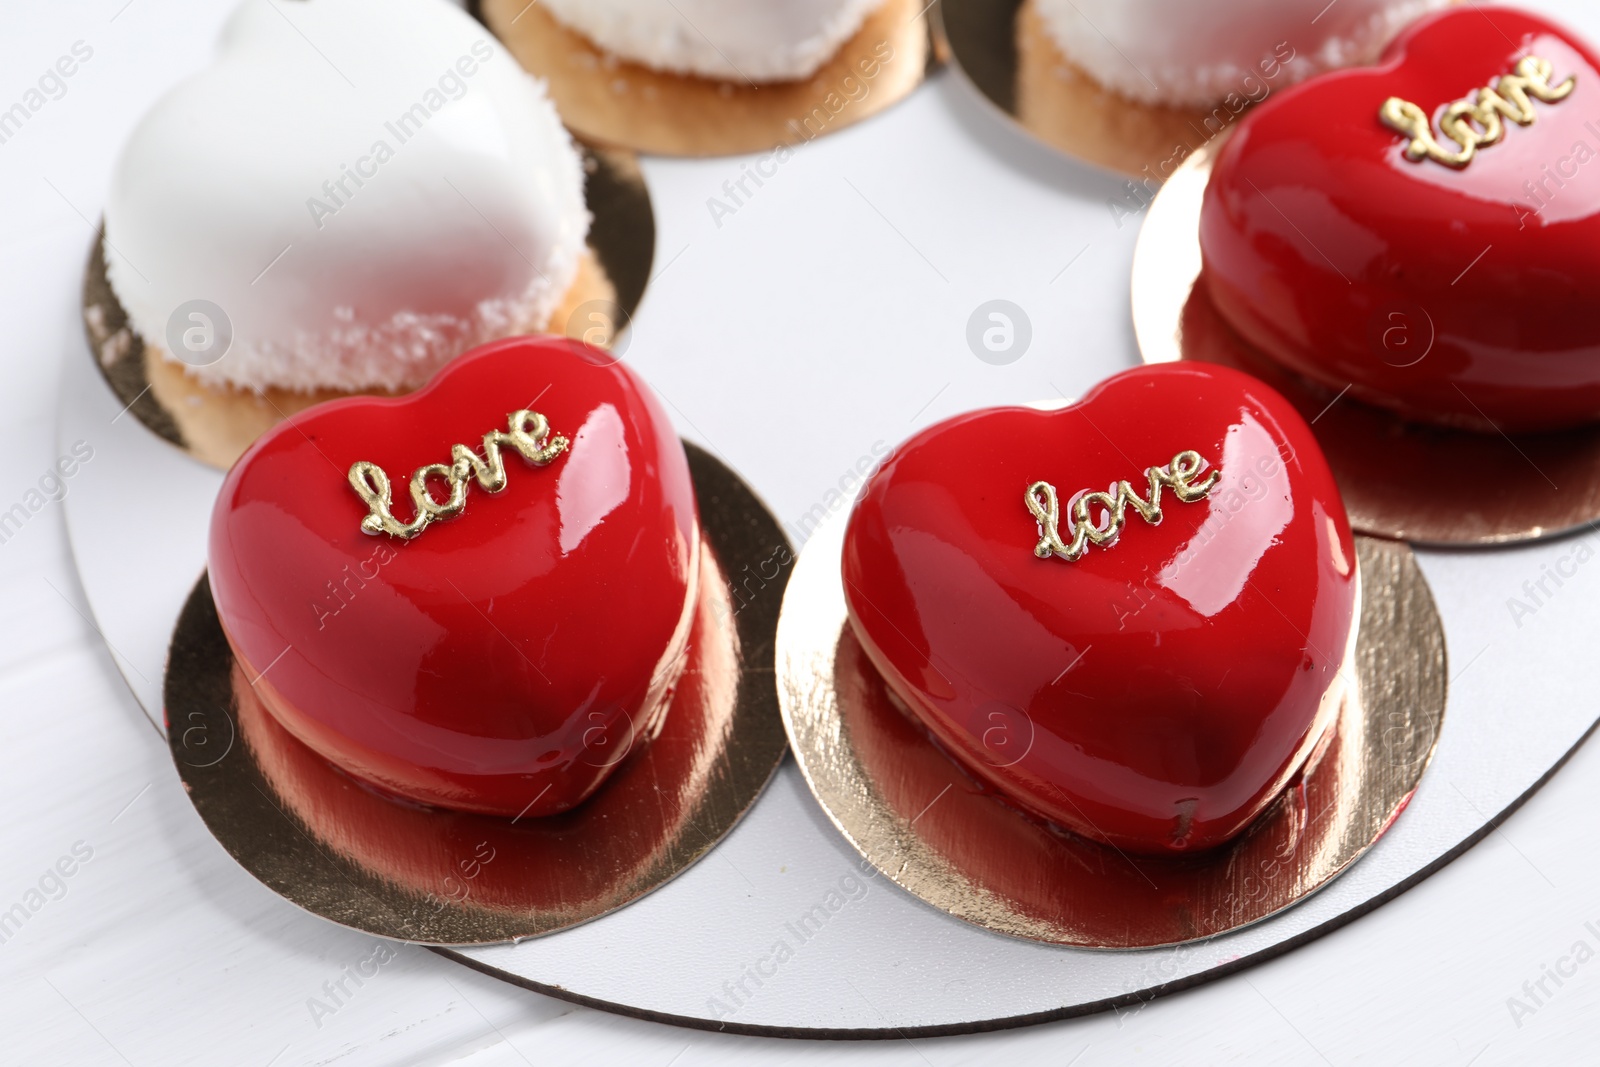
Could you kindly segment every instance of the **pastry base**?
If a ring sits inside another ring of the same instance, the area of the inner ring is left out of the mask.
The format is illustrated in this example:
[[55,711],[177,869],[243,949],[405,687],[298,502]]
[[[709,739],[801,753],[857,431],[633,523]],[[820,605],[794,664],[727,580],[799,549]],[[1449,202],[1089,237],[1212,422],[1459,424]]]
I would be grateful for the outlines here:
[[[760,83],[728,82],[662,72],[607,54],[584,36],[561,25],[540,5],[521,0],[472,0],[471,8],[529,72],[546,80],[551,97],[566,124],[584,138],[657,155],[704,157],[768,151],[782,145],[797,145],[865,120],[902,100],[923,81],[936,56],[924,0],[887,0],[815,75],[805,81]],[[876,63],[876,75],[865,75]]]
[[[1333,470],[1353,526],[1360,532],[1423,544],[1453,546],[1521,543],[1564,533],[1600,521],[1600,425],[1551,434],[1515,436],[1424,426],[1343,396],[1291,373],[1243,341],[1216,311],[1206,291],[1197,229],[1204,192],[1219,143],[1195,154],[1178,169],[1151,205],[1136,247],[1132,281],[1135,333],[1145,363],[1193,359],[1236,367],[1261,378],[1288,398],[1309,422]],[[1441,477],[1439,471],[1472,471],[1471,478]]]
[[[261,435],[281,421],[317,404],[360,394],[339,390],[296,391],[278,388],[255,391],[233,388],[216,389],[201,383],[180,363],[167,357],[157,345],[146,342],[143,346],[144,377],[154,401],[172,419],[186,450],[203,462],[226,469]],[[573,284],[547,324],[526,324],[518,333],[563,332],[582,337],[593,328],[587,322],[575,330],[567,329],[575,309],[584,303],[597,300],[615,303],[615,292],[592,250],[586,250],[579,262],[579,269]],[[384,391],[371,391],[377,395],[398,395]]]
[[[206,464],[226,470],[262,434],[284,419],[318,403],[357,394],[339,390],[300,391],[278,388],[257,391],[206,386],[190,375],[184,365],[166,357],[159,346],[136,334],[107,279],[102,242],[97,238],[86,269],[83,291],[83,315],[90,348],[104,376],[128,407],[127,412],[163,438]],[[546,324],[527,324],[522,333],[559,332],[608,347],[627,325],[642,296],[654,252],[654,223],[648,195],[634,157],[624,152],[579,147],[585,152],[586,199],[594,216],[588,247],[580,258],[574,281]],[[586,304],[597,304],[592,314],[578,312]]]
[[634,901],[689,868],[728,833],[760,795],[787,750],[770,665],[759,653],[771,647],[786,571],[754,592],[729,578],[761,567],[791,551],[777,523],[734,472],[692,445],[687,448],[703,524],[701,593],[688,661],[658,735],[638,743],[596,794],[571,812],[543,818],[509,819],[447,811],[387,798],[341,773],[289,734],[268,712],[251,685],[252,674],[231,654],[204,576],[191,594],[173,635],[164,690],[169,747],[188,796],[213,835],[250,873],[287,900],[330,921],[382,937],[438,945],[492,944],[533,937],[578,925]]
[[939,15],[952,62],[987,100],[1031,137],[1080,161],[1150,182],[1149,190],[1170,175],[1184,158],[1230,127],[1240,113],[1157,106],[1136,102],[1109,90],[1061,53],[1031,0],[940,0]]
[[1208,938],[1247,926],[1302,901],[1345,870],[1381,837],[1408,802],[1432,756],[1443,721],[1447,684],[1444,634],[1428,586],[1409,548],[1395,542],[1356,538],[1362,586],[1358,635],[1341,675],[1346,682],[1338,717],[1295,780],[1244,834],[1222,847],[1189,857],[1137,857],[1042,824],[975,782],[896,703],[849,627],[839,573],[845,522],[838,517],[817,530],[799,561],[785,598],[778,633],[779,696],[785,725],[799,768],[832,822],[878,870],[924,902],[987,930],[1040,942],[1098,949],[1152,948]]

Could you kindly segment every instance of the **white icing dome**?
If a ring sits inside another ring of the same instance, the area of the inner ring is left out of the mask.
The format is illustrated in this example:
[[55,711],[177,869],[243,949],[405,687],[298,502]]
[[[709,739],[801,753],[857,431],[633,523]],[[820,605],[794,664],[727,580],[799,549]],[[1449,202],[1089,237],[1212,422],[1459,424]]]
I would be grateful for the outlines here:
[[795,80],[810,77],[853,35],[884,0],[540,0],[558,21],[588,37],[605,51],[659,70],[734,82]]
[[[1039,11],[1062,53],[1106,87],[1141,102],[1201,106],[1217,103],[1233,92],[1244,98],[1259,94],[1263,83],[1277,89],[1321,71],[1372,61],[1399,30],[1426,11],[1444,6],[1445,0],[1267,0],[1036,0]],[[1269,82],[1262,75],[1268,70],[1278,72]]]
[[205,384],[263,388],[367,390],[414,388],[461,351],[488,340],[544,324],[573,281],[588,229],[581,160],[543,90],[484,28],[445,0],[245,0],[226,24],[215,64],[167,94],[140,122],[116,167],[105,215],[108,279],[141,337],[166,351],[173,312],[192,300],[210,300],[231,320],[233,343],[221,361],[193,370]]

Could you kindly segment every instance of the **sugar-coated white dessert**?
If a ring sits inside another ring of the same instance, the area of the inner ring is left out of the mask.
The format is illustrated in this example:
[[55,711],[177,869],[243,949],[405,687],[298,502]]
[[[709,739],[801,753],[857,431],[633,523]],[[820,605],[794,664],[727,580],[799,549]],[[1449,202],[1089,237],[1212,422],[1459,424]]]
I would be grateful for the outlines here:
[[544,6],[557,20],[584,35],[607,52],[658,70],[722,80],[762,82],[796,80],[810,77],[837,52],[885,0],[542,0]]
[[116,167],[104,215],[108,277],[136,332],[171,358],[169,322],[189,301],[206,300],[221,308],[232,326],[232,345],[217,363],[183,359],[206,385],[300,390],[402,390],[417,386],[458,353],[488,340],[544,326],[575,278],[589,225],[581,159],[544,91],[484,28],[446,0],[245,0],[226,23],[215,63],[165,96],[139,124]]
[[1268,77],[1274,89],[1323,71],[1372,61],[1399,30],[1427,11],[1444,6],[1447,0],[1298,0],[1224,0],[1212,4],[1190,0],[1037,0],[1039,11],[1053,39],[1067,57],[1107,88],[1144,103],[1204,106],[1222,101],[1233,93],[1244,99],[1257,95]]

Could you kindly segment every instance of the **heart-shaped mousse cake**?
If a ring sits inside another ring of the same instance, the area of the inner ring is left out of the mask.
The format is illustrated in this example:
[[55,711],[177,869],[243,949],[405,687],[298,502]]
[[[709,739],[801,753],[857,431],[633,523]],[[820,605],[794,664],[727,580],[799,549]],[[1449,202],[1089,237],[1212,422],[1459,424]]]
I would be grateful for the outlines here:
[[340,768],[390,793],[416,801],[471,812],[533,817],[568,810],[594,792],[629,749],[655,735],[681,669],[697,592],[699,539],[696,503],[684,450],[656,399],[638,378],[602,351],[562,338],[516,338],[483,347],[453,362],[420,392],[398,399],[352,398],[310,408],[261,437],[228,474],[213,514],[208,553],[211,590],[229,643],[264,704],[293,735]]
[[545,91],[482,25],[448,0],[242,0],[225,23],[215,61],[172,89],[143,116],[118,159],[105,210],[105,255],[109,282],[136,333],[171,366],[214,390],[401,392],[420,386],[449,360],[480,343],[550,325],[577,278],[590,224],[581,158]]
[[853,630],[894,693],[959,764],[1025,809],[1058,825],[1129,851],[1158,854],[1208,848],[1239,834],[1279,794],[1325,733],[1341,702],[1340,670],[1354,641],[1357,577],[1352,534],[1331,473],[1305,422],[1282,397],[1246,374],[1187,362],[1139,368],[1113,376],[1076,404],[1059,409],[995,408],[959,416],[925,430],[900,447],[869,479],[848,521],[843,554],[843,583]]
[[1204,199],[1200,228],[1206,283],[1217,309],[1251,346],[1307,378],[1415,420],[1474,429],[1525,432],[1566,428],[1600,419],[1600,317],[1592,312],[1600,277],[1600,60],[1572,34],[1532,14],[1471,4],[1451,9],[1414,25],[1388,49],[1380,66],[1328,74],[1273,98],[1244,117],[1219,155]]

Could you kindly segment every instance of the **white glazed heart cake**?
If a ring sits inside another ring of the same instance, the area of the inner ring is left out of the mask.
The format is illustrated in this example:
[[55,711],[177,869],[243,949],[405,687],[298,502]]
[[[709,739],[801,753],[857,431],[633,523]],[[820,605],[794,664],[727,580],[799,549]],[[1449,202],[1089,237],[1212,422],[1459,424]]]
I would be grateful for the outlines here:
[[1217,3],[1188,0],[1035,0],[1046,27],[1065,56],[1109,89],[1143,103],[1204,106],[1223,101],[1231,94],[1253,99],[1259,94],[1264,75],[1278,88],[1322,71],[1372,61],[1399,30],[1425,12],[1443,6],[1448,0],[1267,0],[1227,0]]
[[587,37],[605,51],[657,70],[736,82],[768,82],[809,78],[853,35],[884,0],[543,0],[543,6],[559,21]]
[[205,299],[223,310],[232,327],[232,346],[210,366],[183,360],[206,386],[294,390],[405,390],[421,384],[454,355],[485,341],[544,326],[575,278],[589,228],[581,159],[543,90],[486,30],[446,0],[245,0],[227,22],[214,64],[170,92],[141,120],[116,167],[105,213],[105,253],[110,283],[137,333],[171,360],[169,322],[186,303]]

